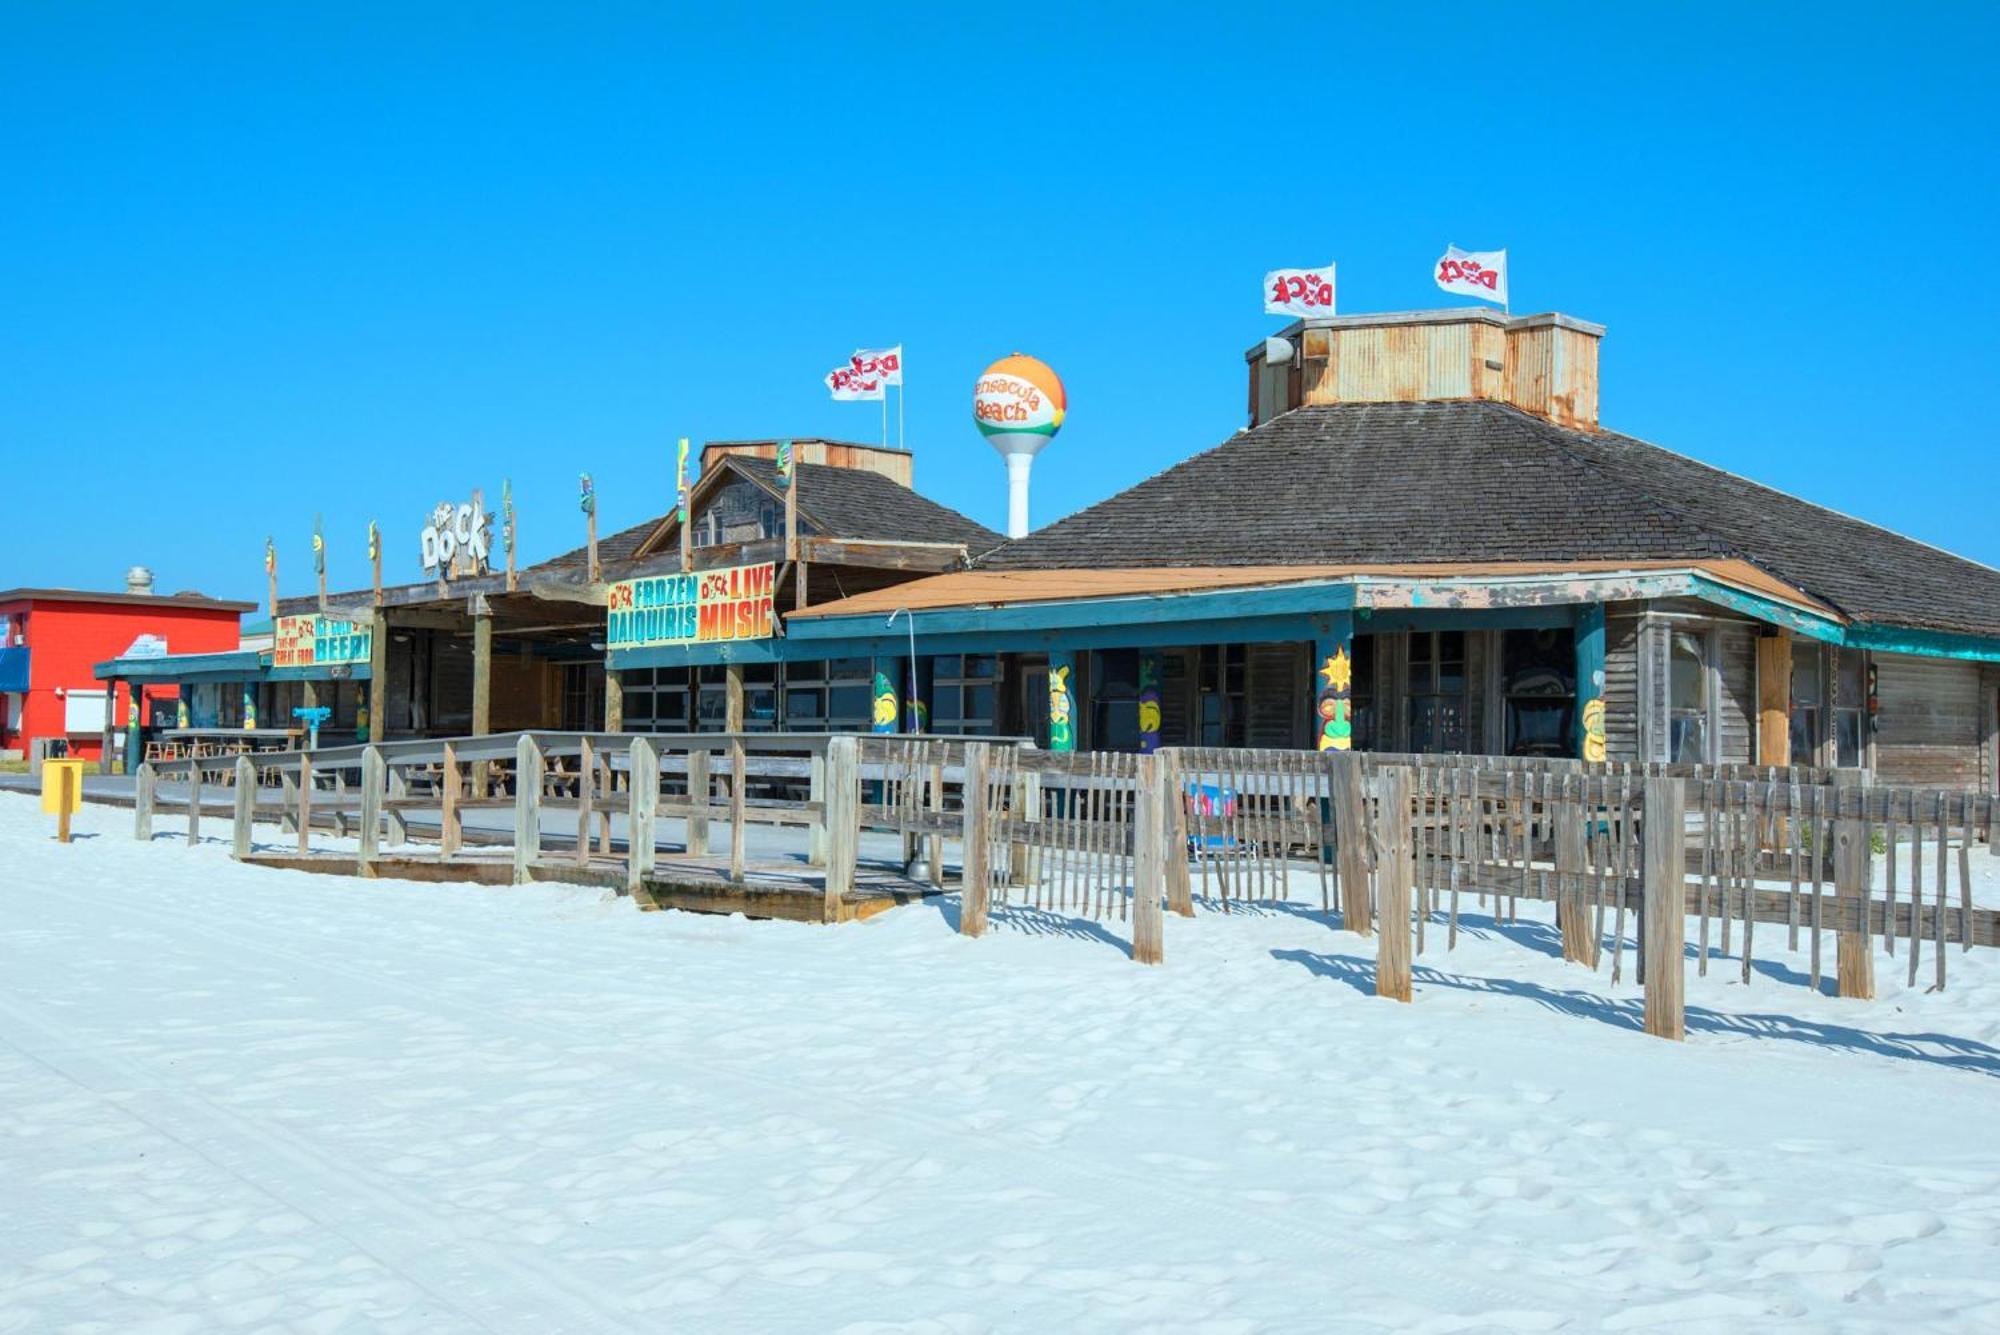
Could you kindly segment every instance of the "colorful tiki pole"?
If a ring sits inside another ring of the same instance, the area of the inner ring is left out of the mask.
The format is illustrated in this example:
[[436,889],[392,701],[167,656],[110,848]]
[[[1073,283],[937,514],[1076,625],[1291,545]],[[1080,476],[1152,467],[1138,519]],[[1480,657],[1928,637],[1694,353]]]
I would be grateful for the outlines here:
[[1315,639],[1315,671],[1317,682],[1314,728],[1315,749],[1346,751],[1352,749],[1352,692],[1353,672],[1352,649],[1352,612],[1340,611],[1327,617],[1326,632]]
[[511,478],[503,480],[503,519],[502,536],[506,560],[506,588],[510,593],[518,588],[515,555],[515,512],[511,492]]
[[325,568],[325,546],[321,516],[316,514],[312,543],[315,569],[318,580],[318,599],[320,610],[325,612],[327,604],[327,598]]
[[1604,762],[1606,756],[1604,687],[1605,683],[1605,611],[1603,603],[1587,603],[1579,606],[1575,628],[1576,683],[1578,706],[1577,737],[1578,755],[1587,762]]
[[380,606],[383,600],[382,585],[381,545],[379,527],[375,521],[371,520],[368,526],[368,554],[372,569],[373,601],[376,606]]
[[903,668],[900,659],[883,657],[876,659],[872,683],[871,732],[878,734],[893,734],[899,731],[900,717],[897,682]]
[[1150,649],[1140,651],[1138,661],[1138,720],[1141,753],[1149,754],[1158,750],[1161,742],[1162,709],[1160,689],[1161,664],[1159,651]]
[[690,486],[688,472],[689,440],[684,437],[679,439],[677,461],[676,506],[677,520],[680,536],[681,568],[683,572],[692,571],[692,548],[690,526]]
[[1076,747],[1074,684],[1075,661],[1072,652],[1052,650],[1049,654],[1048,673],[1049,749],[1055,752],[1073,752]]
[[267,540],[264,557],[264,563],[268,587],[268,609],[275,626],[275,620],[277,616],[277,556],[273,537],[267,535]]
[[592,478],[589,473],[581,473],[579,477],[579,507],[586,517],[587,529],[587,564],[589,580],[594,583],[600,578],[600,569],[597,544],[595,495]]

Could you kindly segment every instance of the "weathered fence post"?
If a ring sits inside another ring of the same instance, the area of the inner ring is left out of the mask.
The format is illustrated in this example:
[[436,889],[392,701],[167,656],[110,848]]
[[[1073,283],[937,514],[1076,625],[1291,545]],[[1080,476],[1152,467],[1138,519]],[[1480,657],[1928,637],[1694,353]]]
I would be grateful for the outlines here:
[[530,883],[532,862],[539,853],[540,837],[540,801],[544,780],[544,759],[538,743],[531,733],[522,733],[517,743],[515,775],[514,838],[512,868],[514,884]]
[[1564,783],[1554,815],[1554,852],[1558,883],[1557,914],[1565,962],[1581,963],[1594,970],[1598,967],[1600,944],[1592,928],[1588,897],[1583,881],[1588,864],[1584,791],[1587,787],[1587,776],[1574,793],[1568,783]]
[[656,825],[660,778],[660,765],[658,753],[650,741],[641,736],[633,741],[628,752],[629,783],[627,889],[636,898],[642,893],[644,881],[654,870],[656,854]]
[[961,934],[976,937],[984,934],[988,926],[990,885],[988,863],[988,839],[986,790],[988,761],[988,743],[970,742],[965,745],[961,791],[963,824],[962,829],[962,855]]
[[1684,943],[1686,904],[1685,871],[1685,788],[1682,780],[1657,776],[1644,779],[1642,846],[1643,957],[1646,965],[1644,980],[1644,1026],[1647,1033],[1679,1042],[1685,1038],[1684,988],[1685,972]]
[[823,922],[837,922],[846,895],[854,889],[860,832],[859,741],[854,735],[830,737],[826,749],[824,812],[826,839]]
[[252,850],[252,830],[257,789],[256,767],[247,755],[239,755],[234,766],[234,788],[232,850],[233,858],[240,861],[249,857]]
[[594,791],[597,778],[595,753],[589,737],[581,739],[578,761],[578,813],[575,860],[579,866],[587,866],[590,858],[590,829],[594,813]]
[[710,775],[710,752],[692,743],[687,755],[687,788],[689,801],[694,810],[685,820],[685,851],[690,857],[706,856],[709,851],[709,821],[706,813],[712,794]]
[[365,877],[374,875],[373,863],[379,858],[383,804],[386,785],[385,760],[378,746],[371,744],[364,748],[361,763],[361,785],[357,861],[358,874]]
[[1194,916],[1188,841],[1187,797],[1178,751],[1156,752],[1161,758],[1161,784],[1165,799],[1166,826],[1161,832],[1168,909],[1182,917]]
[[151,761],[141,763],[136,773],[134,810],[135,814],[135,840],[150,841],[152,837],[157,784],[157,775]]
[[405,768],[387,764],[386,780],[388,801],[384,806],[384,819],[386,823],[385,840],[392,846],[406,845],[409,841],[407,818],[396,804],[396,800],[407,798],[409,794],[408,772]]
[[1376,864],[1378,910],[1380,918],[1376,980],[1377,996],[1405,1002],[1411,1001],[1411,906],[1414,870],[1412,858],[1412,798],[1411,771],[1402,765],[1383,768],[1378,777],[1377,829],[1381,853]]
[[1372,905],[1369,880],[1371,858],[1368,844],[1366,798],[1360,757],[1352,752],[1322,751],[1328,765],[1337,843],[1337,855],[1343,928],[1365,937],[1372,932]]
[[1167,887],[1167,840],[1172,826],[1168,818],[1166,784],[1172,767],[1157,754],[1143,754],[1137,758],[1134,824],[1134,871],[1131,956],[1136,963],[1159,964],[1163,959],[1164,929],[1163,900]]
[[297,787],[297,810],[296,825],[299,855],[309,854],[309,840],[313,786],[312,755],[310,751],[301,753]]
[[190,755],[188,774],[188,847],[195,847],[199,842],[202,773],[200,758]]
[[745,865],[747,762],[744,742],[739,734],[730,740],[730,827],[729,880],[740,883],[744,879]]
[[1868,918],[1870,906],[1868,888],[1872,857],[1867,826],[1864,819],[1868,773],[1860,769],[1836,769],[1834,775],[1835,830],[1833,840],[1834,879],[1837,919],[1837,994],[1843,998],[1872,999],[1875,994],[1872,940]]
[[[1040,824],[1042,800],[1042,776],[1038,771],[1017,769],[1013,781],[1013,808],[1017,819],[1025,825],[1036,826]],[[1034,885],[1039,879],[1041,854],[1036,831],[1025,831],[1020,841],[1009,844],[1010,876],[1014,884],[1025,887]]]
[[298,775],[294,769],[280,769],[280,805],[279,826],[281,833],[295,831],[297,818],[294,809],[298,784]]
[[440,844],[440,858],[447,859],[454,857],[462,848],[462,829],[459,808],[463,784],[463,775],[454,743],[447,741],[444,746],[440,778],[441,791]]

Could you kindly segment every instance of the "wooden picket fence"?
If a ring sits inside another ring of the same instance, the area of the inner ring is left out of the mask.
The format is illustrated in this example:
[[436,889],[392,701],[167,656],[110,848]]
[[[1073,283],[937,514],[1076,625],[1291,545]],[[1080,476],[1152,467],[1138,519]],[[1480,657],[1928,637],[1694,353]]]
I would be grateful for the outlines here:
[[[1553,904],[1565,960],[1644,985],[1648,1030],[1678,1038],[1684,1026],[1684,946],[1692,923],[1697,972],[1708,973],[1719,949],[1751,981],[1760,938],[1807,950],[1813,987],[1830,971],[1842,996],[1872,996],[1877,958],[1899,959],[1910,984],[1947,985],[1949,948],[2000,944],[2000,914],[1974,903],[1972,848],[1995,850],[1995,798],[1986,794],[1869,785],[1858,771],[1598,764],[1556,760],[1177,747],[1151,755],[1044,752],[1014,739],[772,734],[635,735],[532,732],[240,757],[189,757],[140,767],[135,832],[149,838],[164,778],[186,782],[190,841],[199,839],[203,787],[223,784],[232,795],[236,854],[250,855],[252,821],[276,818],[305,848],[316,820],[356,834],[363,876],[389,843],[408,844],[410,817],[436,818],[437,861],[463,857],[466,812],[504,811],[514,880],[530,880],[554,858],[618,863],[635,894],[657,870],[659,822],[683,821],[680,857],[708,858],[711,821],[728,824],[726,876],[746,875],[745,830],[758,825],[804,832],[806,865],[824,870],[825,922],[854,885],[862,833],[897,835],[903,864],[945,891],[948,845],[959,849],[959,930],[975,937],[1004,922],[1071,918],[1125,931],[1135,961],[1162,961],[1165,917],[1316,897],[1329,922],[1377,943],[1377,991],[1407,1001],[1414,956],[1457,946],[1467,911],[1513,920],[1522,900]],[[576,835],[566,850],[544,849],[546,814],[571,812]]]

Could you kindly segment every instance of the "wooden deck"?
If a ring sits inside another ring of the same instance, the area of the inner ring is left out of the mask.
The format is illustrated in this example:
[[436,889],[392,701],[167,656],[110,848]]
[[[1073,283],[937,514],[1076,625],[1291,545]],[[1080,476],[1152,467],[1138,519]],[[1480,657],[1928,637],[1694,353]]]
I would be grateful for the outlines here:
[[[642,911],[675,910],[813,923],[825,923],[824,872],[792,860],[746,864],[742,883],[730,881],[727,858],[663,855],[633,901]],[[473,854],[446,859],[430,856],[378,856],[371,865],[371,875],[381,879],[501,886],[513,882],[510,858]],[[910,878],[887,866],[857,866],[854,888],[842,896],[835,922],[857,921],[943,893],[937,887]],[[625,889],[624,859],[595,856],[586,864],[568,856],[538,859],[531,868],[533,881]],[[351,855],[256,852],[244,860],[257,866],[353,877],[361,874],[357,859]]]

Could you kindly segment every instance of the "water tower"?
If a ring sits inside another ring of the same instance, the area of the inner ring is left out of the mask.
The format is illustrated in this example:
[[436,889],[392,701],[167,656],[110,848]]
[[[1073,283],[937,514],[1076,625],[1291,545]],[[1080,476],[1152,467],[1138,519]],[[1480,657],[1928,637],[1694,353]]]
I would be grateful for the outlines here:
[[1034,357],[1016,353],[995,362],[980,375],[975,388],[974,411],[976,423],[991,445],[1006,459],[1009,481],[1008,538],[1021,538],[1029,532],[1029,477],[1034,458],[1061,428],[1067,406],[1063,385],[1051,368]]

